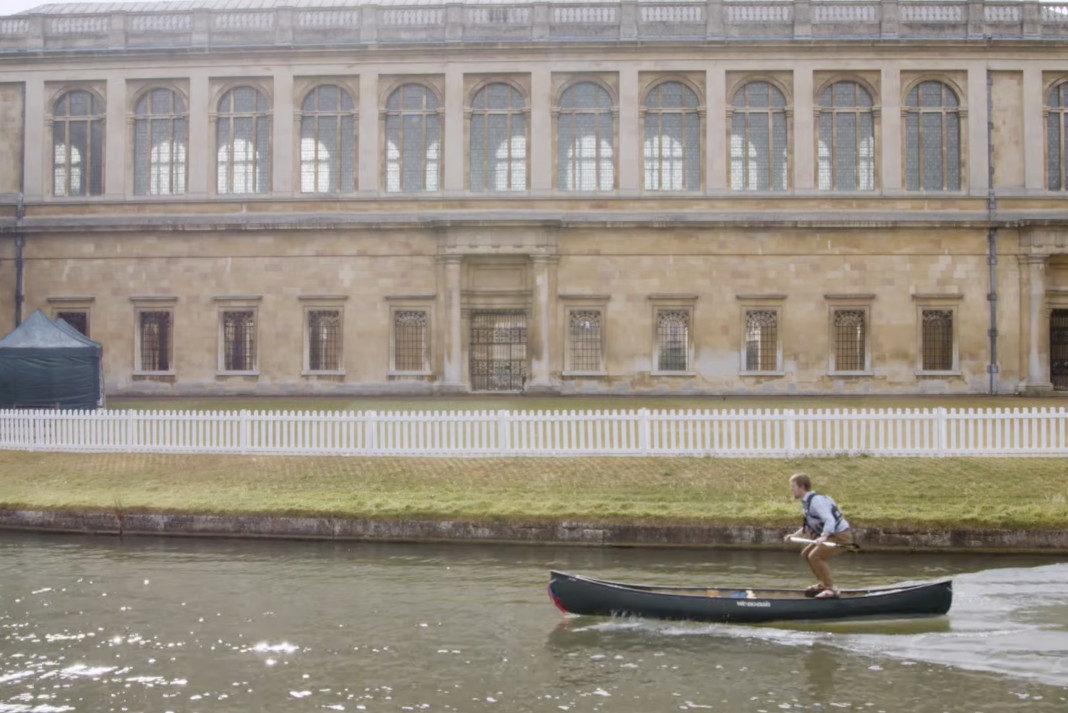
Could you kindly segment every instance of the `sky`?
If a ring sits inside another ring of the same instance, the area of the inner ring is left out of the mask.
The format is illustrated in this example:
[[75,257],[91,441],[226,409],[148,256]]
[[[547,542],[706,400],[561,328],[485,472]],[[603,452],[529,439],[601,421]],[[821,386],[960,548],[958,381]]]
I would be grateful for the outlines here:
[[[13,14],[41,6],[47,4],[56,4],[68,2],[77,2],[77,0],[0,0],[0,16]],[[133,2],[138,0],[103,0],[110,2]]]

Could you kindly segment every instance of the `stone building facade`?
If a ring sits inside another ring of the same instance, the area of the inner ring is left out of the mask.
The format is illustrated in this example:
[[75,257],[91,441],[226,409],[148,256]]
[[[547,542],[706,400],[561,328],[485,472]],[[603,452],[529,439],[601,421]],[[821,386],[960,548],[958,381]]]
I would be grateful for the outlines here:
[[1068,5],[1022,1],[932,0],[456,1],[195,0],[179,3],[47,5],[0,22],[0,334],[37,308],[67,320],[103,345],[108,394],[378,394],[512,392],[611,394],[1040,393],[1068,388]]

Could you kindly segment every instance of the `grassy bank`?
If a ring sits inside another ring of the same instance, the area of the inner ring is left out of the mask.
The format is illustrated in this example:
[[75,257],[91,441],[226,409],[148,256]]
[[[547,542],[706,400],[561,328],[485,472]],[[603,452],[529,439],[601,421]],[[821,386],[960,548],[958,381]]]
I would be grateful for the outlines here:
[[684,458],[580,458],[570,459],[274,457],[267,456],[63,454],[0,451],[0,507],[13,509],[292,515],[373,518],[414,518],[507,521],[565,521],[719,525],[738,524],[795,526],[800,508],[790,497],[786,478],[799,469],[811,474],[817,489],[835,496],[856,526],[972,527],[1068,529],[1068,459],[891,459],[866,457],[792,460]]

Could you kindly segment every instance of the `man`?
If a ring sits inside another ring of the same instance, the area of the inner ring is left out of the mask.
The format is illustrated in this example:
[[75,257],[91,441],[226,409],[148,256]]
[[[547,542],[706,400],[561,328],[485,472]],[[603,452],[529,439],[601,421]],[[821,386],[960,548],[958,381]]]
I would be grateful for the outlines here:
[[[806,590],[806,596],[814,596],[818,598],[837,598],[840,592],[835,587],[827,559],[844,551],[845,545],[852,544],[853,538],[849,524],[835,502],[828,496],[813,491],[810,477],[803,473],[795,473],[790,479],[793,498],[801,500],[804,522],[800,529],[785,536],[784,540],[788,541],[793,537],[805,536],[815,541],[803,549],[801,553],[819,581]],[[828,541],[840,546],[827,546]]]

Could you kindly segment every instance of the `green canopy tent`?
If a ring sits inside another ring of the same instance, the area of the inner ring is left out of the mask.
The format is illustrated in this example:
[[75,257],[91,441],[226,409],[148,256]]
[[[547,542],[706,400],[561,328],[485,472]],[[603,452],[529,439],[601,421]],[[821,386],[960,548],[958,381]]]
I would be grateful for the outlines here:
[[103,406],[102,345],[86,337],[62,320],[53,321],[38,309],[19,326],[0,340],[0,409],[29,408],[94,409]]

